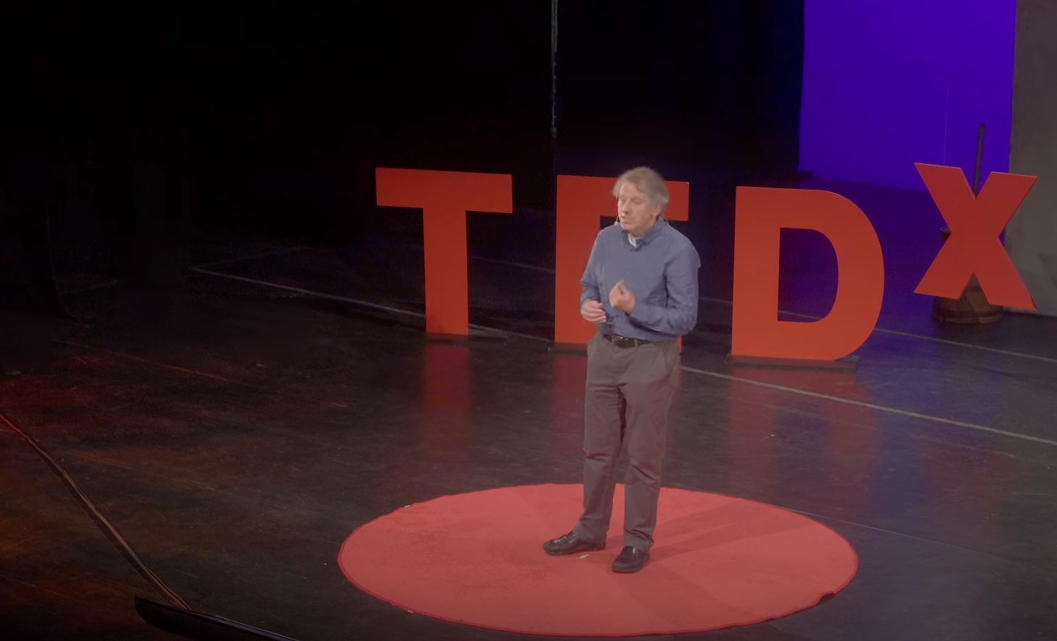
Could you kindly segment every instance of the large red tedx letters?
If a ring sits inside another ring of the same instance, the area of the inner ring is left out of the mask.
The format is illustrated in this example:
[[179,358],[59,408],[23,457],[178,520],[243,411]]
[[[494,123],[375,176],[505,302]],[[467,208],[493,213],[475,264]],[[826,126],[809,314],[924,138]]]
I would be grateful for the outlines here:
[[469,330],[468,304],[466,211],[477,211],[512,214],[512,176],[508,175],[401,169],[376,168],[376,198],[379,206],[423,209],[426,309],[426,330],[428,334],[466,336]]
[[1036,305],[998,237],[1037,180],[1034,176],[992,172],[978,196],[974,196],[962,170],[950,167],[916,163],[917,168],[951,232],[950,236],[917,287],[915,293],[948,298],[959,298],[974,272],[988,301],[993,305],[1035,310]]
[[[857,205],[835,193],[817,190],[738,187],[736,205],[732,355],[803,360],[837,360],[852,353],[862,345],[877,324],[884,292],[884,262],[879,240],[867,216]],[[468,335],[466,211],[512,213],[511,175],[380,168],[376,169],[377,205],[422,209],[424,222],[427,334]],[[992,304],[1034,310],[1035,304],[997,237],[1036,181],[1036,177],[992,172],[978,198],[974,197],[960,168],[915,164],[952,233],[914,292],[957,299],[974,273]],[[557,186],[555,293],[555,343],[585,345],[596,331],[579,316],[580,281],[603,216],[613,211],[612,178],[558,175]],[[839,274],[838,289],[828,316],[810,323],[777,320],[780,238],[781,228],[809,229],[824,234],[836,250]],[[689,183],[667,182],[672,197],[666,216],[673,220],[688,220]]]
[[[884,289],[884,271],[882,250],[875,231],[865,214],[849,200],[832,192],[812,190],[738,187],[736,203],[733,314],[731,355],[802,360],[836,360],[848,355],[863,344],[874,328],[880,312]],[[814,230],[826,236],[835,249],[839,272],[838,286],[834,303],[828,316],[813,323],[778,320],[780,235],[782,227]]]

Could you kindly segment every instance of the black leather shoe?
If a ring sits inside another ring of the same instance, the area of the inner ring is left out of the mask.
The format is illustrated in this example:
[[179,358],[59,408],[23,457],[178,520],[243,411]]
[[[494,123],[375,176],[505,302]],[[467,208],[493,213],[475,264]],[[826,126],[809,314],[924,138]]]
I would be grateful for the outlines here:
[[650,560],[650,556],[649,552],[640,550],[631,546],[625,546],[614,562],[612,568],[614,572],[625,573],[632,573],[637,572],[643,568]]
[[578,552],[599,551],[605,549],[605,542],[598,542],[582,539],[574,531],[563,536],[543,543],[543,548],[548,554],[558,556],[573,554]]

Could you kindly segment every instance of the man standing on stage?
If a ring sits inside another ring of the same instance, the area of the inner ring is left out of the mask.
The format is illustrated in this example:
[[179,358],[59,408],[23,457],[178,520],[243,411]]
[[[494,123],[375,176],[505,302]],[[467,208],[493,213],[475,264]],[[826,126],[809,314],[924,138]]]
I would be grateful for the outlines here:
[[582,280],[581,315],[600,330],[587,346],[588,359],[585,408],[584,510],[580,521],[569,534],[544,543],[545,552],[556,556],[604,549],[612,510],[616,464],[625,443],[630,457],[625,484],[624,548],[612,565],[615,572],[638,572],[649,561],[656,521],[671,398],[678,379],[679,337],[690,332],[697,322],[699,255],[689,240],[662,218],[670,196],[661,176],[653,170],[642,166],[625,172],[616,180],[617,222],[598,234]]

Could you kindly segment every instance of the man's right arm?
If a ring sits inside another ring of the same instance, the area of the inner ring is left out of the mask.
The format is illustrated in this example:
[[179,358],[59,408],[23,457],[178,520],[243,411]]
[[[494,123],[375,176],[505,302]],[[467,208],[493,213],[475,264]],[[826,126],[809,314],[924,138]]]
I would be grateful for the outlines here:
[[580,302],[581,309],[585,302],[590,300],[602,302],[601,289],[601,283],[598,281],[600,256],[600,235],[595,240],[588,262],[583,275],[581,279],[582,291]]

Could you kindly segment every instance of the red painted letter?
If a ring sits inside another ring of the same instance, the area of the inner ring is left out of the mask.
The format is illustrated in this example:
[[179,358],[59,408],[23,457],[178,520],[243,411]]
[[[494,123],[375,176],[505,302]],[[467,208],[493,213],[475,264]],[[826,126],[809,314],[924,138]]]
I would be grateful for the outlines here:
[[960,298],[974,272],[986,297],[992,305],[1035,310],[1036,306],[999,239],[1000,234],[1036,181],[1034,176],[994,172],[990,174],[978,197],[974,197],[962,170],[958,168],[916,163],[917,168],[951,232],[949,237],[917,287],[915,293],[954,299]]
[[[875,327],[880,312],[884,289],[883,255],[877,235],[865,214],[849,200],[832,192],[810,190],[738,187],[736,203],[732,356],[819,360],[837,360],[850,354],[863,344]],[[778,321],[778,308],[780,232],[782,228],[810,229],[824,234],[834,247],[839,269],[838,289],[832,309],[825,318],[812,322]]]
[[[615,178],[558,175],[557,180],[556,260],[555,269],[555,344],[586,345],[598,330],[581,318],[579,308],[582,288],[580,282],[587,264],[594,241],[600,230],[600,217],[616,215],[615,199],[612,194]],[[669,220],[684,221],[688,219],[689,183],[665,181],[670,193],[670,201],[665,216]]]
[[399,169],[376,168],[377,205],[382,206],[423,209],[426,310],[426,330],[430,334],[467,336],[469,332],[468,305],[466,211],[512,213],[512,180],[511,175]]

